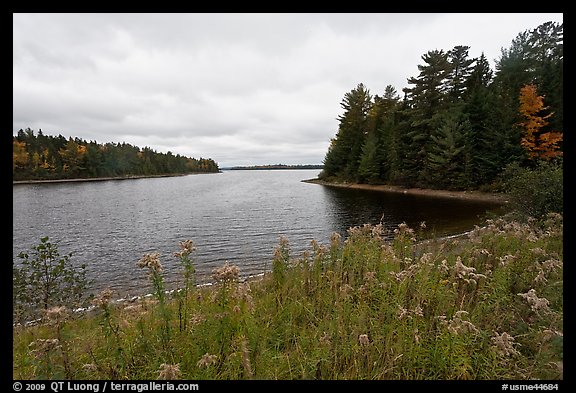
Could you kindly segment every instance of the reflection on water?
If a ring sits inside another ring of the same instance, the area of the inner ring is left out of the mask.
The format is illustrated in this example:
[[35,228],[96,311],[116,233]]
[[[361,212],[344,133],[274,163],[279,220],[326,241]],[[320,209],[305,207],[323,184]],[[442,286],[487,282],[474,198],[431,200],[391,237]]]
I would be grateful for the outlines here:
[[136,267],[136,262],[145,253],[159,251],[168,287],[176,285],[180,277],[180,267],[174,254],[180,241],[192,238],[197,248],[194,257],[199,280],[208,279],[212,270],[228,261],[239,266],[243,275],[258,274],[270,268],[273,252],[282,234],[288,238],[293,256],[308,248],[312,239],[326,243],[333,231],[344,235],[349,227],[368,223],[377,224],[381,219],[390,230],[402,222],[414,227],[425,221],[429,230],[439,235],[463,232],[480,223],[487,210],[496,210],[497,205],[481,202],[434,198],[401,194],[328,187],[300,182],[317,176],[318,170],[273,170],[268,171],[226,171],[220,174],[97,182],[22,185],[13,185],[13,250],[16,263],[18,253],[38,244],[40,237],[46,236],[59,243],[61,254],[74,253],[72,260],[78,263],[87,263],[87,275],[94,280],[93,291],[109,287],[121,294],[140,294],[150,291],[145,272]]
[[442,198],[390,192],[384,192],[346,188],[324,187],[326,194],[326,201],[329,206],[328,211],[332,213],[338,232],[345,232],[347,228],[368,223],[376,224],[381,221],[386,228],[392,231],[402,222],[413,228],[419,227],[422,222],[426,222],[427,232],[439,236],[453,234],[469,230],[475,225],[481,222],[488,212],[497,212],[501,205],[496,203],[489,203],[481,201]]

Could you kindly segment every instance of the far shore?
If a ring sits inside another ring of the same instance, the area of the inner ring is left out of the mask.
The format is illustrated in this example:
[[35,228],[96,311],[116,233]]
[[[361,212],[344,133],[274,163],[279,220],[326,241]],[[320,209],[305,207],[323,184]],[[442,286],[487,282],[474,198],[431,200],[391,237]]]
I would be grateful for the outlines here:
[[388,185],[377,185],[342,182],[328,182],[316,178],[314,179],[301,180],[304,182],[323,185],[325,186],[347,188],[388,192],[427,196],[443,198],[451,198],[489,202],[500,203],[504,204],[509,202],[509,197],[505,194],[476,191],[455,191],[417,188],[405,188],[400,186]]
[[189,173],[168,174],[154,175],[137,175],[118,177],[106,177],[84,178],[62,179],[55,179],[33,180],[25,180],[13,181],[13,185],[20,184],[54,183],[75,182],[91,182],[98,181],[121,180],[141,179],[148,178],[171,177],[204,174],[210,174],[221,173],[219,172],[191,172]]

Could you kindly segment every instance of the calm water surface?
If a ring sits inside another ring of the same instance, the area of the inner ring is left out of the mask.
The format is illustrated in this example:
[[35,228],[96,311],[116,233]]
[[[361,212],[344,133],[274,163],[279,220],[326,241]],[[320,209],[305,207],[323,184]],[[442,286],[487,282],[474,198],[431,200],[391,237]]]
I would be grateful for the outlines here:
[[319,170],[271,170],[267,171],[226,171],[216,174],[175,177],[91,182],[13,185],[13,243],[14,261],[20,261],[16,254],[38,244],[41,237],[49,236],[52,242],[58,242],[61,255],[73,252],[72,261],[86,264],[93,291],[110,288],[121,296],[138,295],[151,291],[145,272],[135,265],[144,253],[159,252],[168,287],[174,287],[180,278],[180,266],[173,254],[179,250],[178,243],[191,238],[198,248],[194,255],[198,281],[208,280],[212,270],[228,261],[239,266],[243,276],[261,273],[270,269],[273,252],[282,234],[289,239],[292,255],[298,255],[309,246],[312,239],[325,244],[334,231],[345,235],[348,228],[366,223],[376,224],[382,220],[391,230],[404,221],[413,228],[425,221],[429,230],[439,235],[460,233],[482,223],[486,213],[497,210],[497,204],[328,187],[300,181],[317,177]]

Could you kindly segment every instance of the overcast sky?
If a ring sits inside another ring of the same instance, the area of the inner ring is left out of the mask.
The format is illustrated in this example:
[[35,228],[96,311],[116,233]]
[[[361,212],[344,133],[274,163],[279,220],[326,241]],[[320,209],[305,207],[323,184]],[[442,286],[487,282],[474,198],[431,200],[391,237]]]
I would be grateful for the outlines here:
[[483,52],[494,67],[494,62],[518,34],[548,21],[563,23],[562,13],[444,14],[412,13],[338,14],[304,13],[282,14],[89,14],[24,14],[13,14],[13,135],[21,128],[41,129],[45,134],[70,136],[98,142],[124,142],[162,152],[214,159],[221,166],[272,164],[320,164],[338,127],[337,117],[343,112],[340,103],[345,94],[363,82],[372,94],[382,94],[389,83],[401,94],[408,78],[417,76],[422,54],[437,49],[447,51],[458,45],[468,45],[470,57],[477,57]]

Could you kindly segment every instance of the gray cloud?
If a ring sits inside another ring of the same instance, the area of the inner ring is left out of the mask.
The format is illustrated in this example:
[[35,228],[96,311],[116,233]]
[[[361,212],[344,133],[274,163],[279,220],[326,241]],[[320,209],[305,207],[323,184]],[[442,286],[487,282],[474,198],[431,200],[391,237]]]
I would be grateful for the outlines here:
[[417,76],[422,54],[434,49],[450,50],[454,45],[469,45],[471,57],[484,52],[491,62],[499,57],[501,48],[508,48],[518,33],[550,20],[562,22],[561,14],[342,14],[13,14],[13,134],[22,128],[42,129],[47,134],[61,134],[101,142],[124,142],[196,157],[211,157],[222,166],[275,163],[322,163],[330,138],[335,135],[342,96],[362,82],[375,94],[381,94],[388,83],[400,92],[409,77]]

